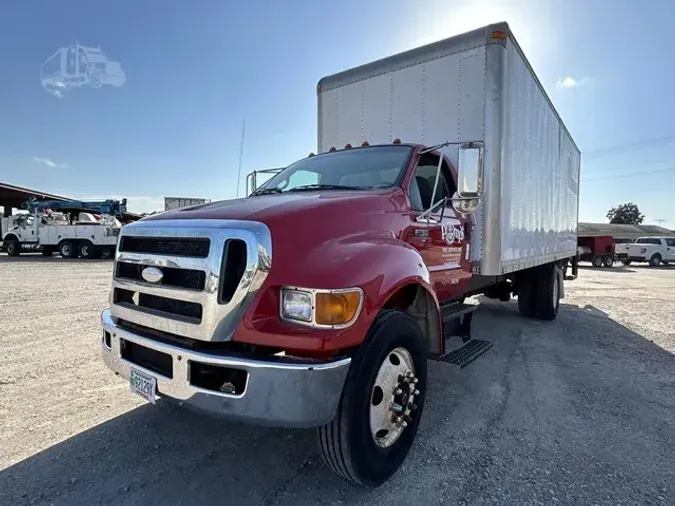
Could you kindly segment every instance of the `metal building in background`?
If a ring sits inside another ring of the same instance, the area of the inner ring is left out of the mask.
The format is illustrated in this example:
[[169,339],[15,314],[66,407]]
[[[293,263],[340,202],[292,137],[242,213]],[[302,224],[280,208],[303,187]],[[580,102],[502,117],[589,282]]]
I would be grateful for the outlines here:
[[168,211],[197,205],[203,204],[211,202],[211,199],[196,198],[170,197],[164,197],[164,211]]

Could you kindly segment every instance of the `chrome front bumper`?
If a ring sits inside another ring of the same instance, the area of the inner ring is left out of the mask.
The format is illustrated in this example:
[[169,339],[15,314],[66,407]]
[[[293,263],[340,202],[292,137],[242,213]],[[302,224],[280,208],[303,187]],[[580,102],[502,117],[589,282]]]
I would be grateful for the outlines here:
[[[311,427],[323,425],[334,418],[351,361],[349,358],[327,363],[286,363],[246,359],[205,353],[178,347],[149,339],[123,329],[116,325],[108,309],[102,312],[102,353],[104,362],[112,371],[128,380],[132,366],[157,378],[157,397],[165,397],[189,408],[230,419],[258,425],[286,427]],[[195,362],[243,370],[249,374],[243,393],[237,395],[218,392],[194,386],[190,381],[190,364]],[[173,368],[172,379],[128,361],[122,357],[120,339],[170,355]],[[105,332],[110,334],[110,347],[106,346],[104,338]]]

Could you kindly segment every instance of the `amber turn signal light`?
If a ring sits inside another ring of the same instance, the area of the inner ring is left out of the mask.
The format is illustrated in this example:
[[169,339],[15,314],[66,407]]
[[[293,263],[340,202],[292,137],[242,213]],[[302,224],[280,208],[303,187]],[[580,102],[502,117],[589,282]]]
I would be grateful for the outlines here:
[[328,325],[335,326],[349,324],[356,316],[361,304],[362,293],[356,289],[351,291],[339,292],[335,293],[329,292],[320,292],[316,294],[315,309],[315,323],[321,325]]

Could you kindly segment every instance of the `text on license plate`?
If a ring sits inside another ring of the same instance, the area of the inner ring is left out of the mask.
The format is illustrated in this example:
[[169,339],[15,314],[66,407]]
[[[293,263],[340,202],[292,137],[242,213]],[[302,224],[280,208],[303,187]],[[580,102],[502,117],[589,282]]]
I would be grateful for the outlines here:
[[148,401],[154,404],[156,401],[156,378],[143,372],[133,368],[131,368],[130,381],[130,386],[131,390],[147,400]]

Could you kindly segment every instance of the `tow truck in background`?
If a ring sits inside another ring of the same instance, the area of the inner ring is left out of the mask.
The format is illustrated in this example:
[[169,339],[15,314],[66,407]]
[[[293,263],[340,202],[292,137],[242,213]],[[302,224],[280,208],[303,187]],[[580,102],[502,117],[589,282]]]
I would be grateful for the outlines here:
[[576,278],[580,152],[505,22],[482,28],[321,79],[318,85],[318,152],[277,172],[258,188],[255,173],[247,179],[248,197],[195,206],[148,217],[122,228],[115,259],[109,309],[101,314],[101,352],[107,367],[130,383],[130,389],[153,404],[160,398],[212,415],[265,426],[317,428],[319,448],[331,470],[353,482],[375,487],[388,479],[402,464],[414,440],[422,416],[427,390],[427,358],[464,368],[490,349],[492,343],[471,336],[471,317],[476,307],[465,299],[480,294],[507,302],[516,294],[521,315],[548,321],[556,318],[564,292],[563,271],[569,263]]
[[126,200],[84,201],[71,200],[67,201],[50,200],[42,201],[32,199],[25,202],[23,206],[27,212],[6,218],[7,223],[3,223],[4,234],[2,238],[4,248],[9,256],[18,256],[21,252],[39,251],[46,256],[50,256],[57,251],[63,258],[99,258],[104,255],[109,256],[113,254],[122,225],[118,219],[126,212]]

